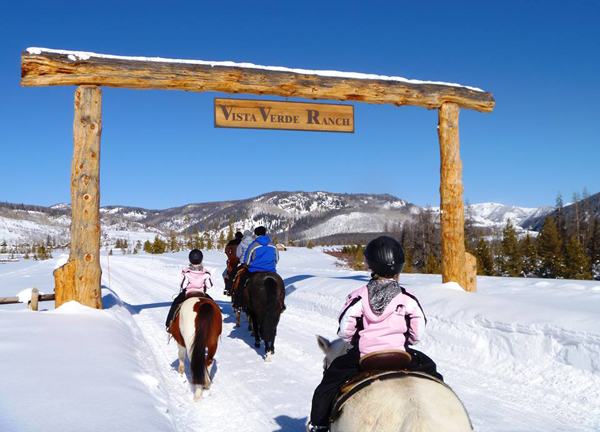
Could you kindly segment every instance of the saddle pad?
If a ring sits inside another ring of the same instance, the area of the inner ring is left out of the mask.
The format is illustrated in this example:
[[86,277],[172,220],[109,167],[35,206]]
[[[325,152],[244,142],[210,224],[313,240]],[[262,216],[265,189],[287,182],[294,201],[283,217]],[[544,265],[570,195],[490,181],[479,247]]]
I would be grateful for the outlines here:
[[331,413],[330,422],[335,421],[339,416],[345,404],[354,394],[375,382],[395,378],[407,376],[414,376],[431,380],[443,385],[451,390],[449,386],[442,381],[430,375],[421,372],[402,370],[404,371],[390,371],[368,372],[363,372],[353,378],[343,387],[341,389],[335,399]]
[[187,291],[186,292],[186,300],[190,298],[196,297],[201,298],[207,298],[206,293],[202,290],[189,290]]
[[389,350],[385,351],[379,351],[363,356],[360,360],[360,368],[364,371],[393,371],[406,370],[406,368],[412,360],[411,354],[402,350]]

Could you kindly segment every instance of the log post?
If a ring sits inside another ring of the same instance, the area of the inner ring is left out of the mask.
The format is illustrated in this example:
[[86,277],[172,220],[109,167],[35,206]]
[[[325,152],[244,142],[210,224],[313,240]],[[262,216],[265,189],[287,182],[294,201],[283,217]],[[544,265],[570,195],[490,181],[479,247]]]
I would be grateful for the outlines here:
[[32,290],[31,295],[31,299],[28,305],[28,309],[35,311],[38,311],[39,294],[39,290],[38,289],[34,287]]
[[101,124],[101,104],[102,92],[98,86],[81,86],[76,89],[75,96],[74,139],[74,154],[72,162],[71,183],[72,213],[70,254],[68,263],[54,272],[56,284],[56,308],[66,301],[75,300],[84,305],[100,309],[102,308],[101,292],[100,242],[99,195],[99,171]]
[[466,251],[465,255],[466,265],[466,286],[464,287],[466,291],[473,292],[477,292],[477,278],[476,280],[477,272],[477,261],[476,257]]
[[440,206],[441,212],[440,216],[442,239],[442,282],[456,282],[465,289],[467,288],[464,236],[464,212],[462,174],[462,163],[460,157],[458,120],[460,108],[457,104],[448,102],[442,104],[438,111],[439,115],[438,133],[440,142],[441,162],[441,181],[440,192],[441,202]]

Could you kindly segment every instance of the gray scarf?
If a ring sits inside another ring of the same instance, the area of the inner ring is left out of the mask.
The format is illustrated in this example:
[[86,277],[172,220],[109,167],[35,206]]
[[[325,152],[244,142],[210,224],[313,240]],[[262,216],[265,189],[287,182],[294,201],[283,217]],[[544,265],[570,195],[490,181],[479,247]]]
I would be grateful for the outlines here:
[[402,288],[396,280],[392,279],[371,279],[367,285],[370,306],[375,315],[380,316],[384,310],[394,297],[395,297],[400,293]]

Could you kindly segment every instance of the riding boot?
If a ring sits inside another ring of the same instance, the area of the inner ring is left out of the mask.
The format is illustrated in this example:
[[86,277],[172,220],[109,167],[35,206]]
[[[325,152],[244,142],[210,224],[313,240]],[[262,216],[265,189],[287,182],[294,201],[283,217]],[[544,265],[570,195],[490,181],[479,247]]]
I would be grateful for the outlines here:
[[170,333],[170,325],[178,308],[180,304],[184,302],[186,298],[186,291],[184,288],[178,295],[173,301],[173,302],[168,313],[167,318],[165,324],[167,333]]

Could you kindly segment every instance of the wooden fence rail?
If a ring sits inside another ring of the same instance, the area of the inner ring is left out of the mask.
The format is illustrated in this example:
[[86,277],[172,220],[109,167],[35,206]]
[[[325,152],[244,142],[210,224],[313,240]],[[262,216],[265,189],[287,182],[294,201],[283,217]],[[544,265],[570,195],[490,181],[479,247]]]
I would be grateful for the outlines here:
[[[55,301],[55,294],[39,294],[39,290],[36,288],[32,289],[31,301],[28,302],[28,308],[37,311],[38,309],[38,302],[45,301]],[[0,297],[0,305],[5,304],[14,304],[21,303],[20,297],[16,296],[10,297]]]

